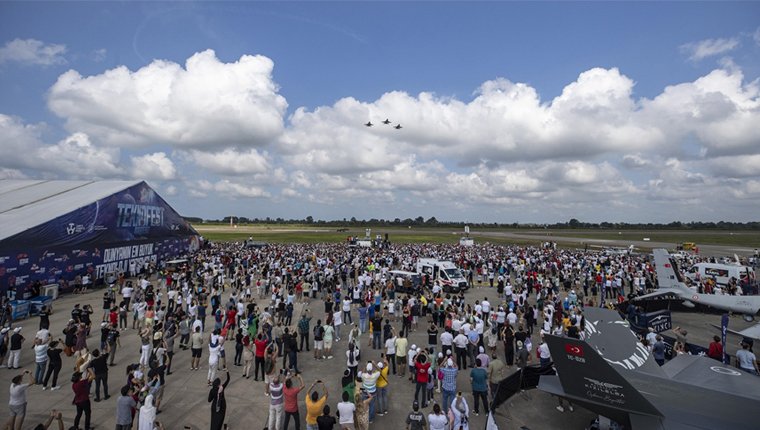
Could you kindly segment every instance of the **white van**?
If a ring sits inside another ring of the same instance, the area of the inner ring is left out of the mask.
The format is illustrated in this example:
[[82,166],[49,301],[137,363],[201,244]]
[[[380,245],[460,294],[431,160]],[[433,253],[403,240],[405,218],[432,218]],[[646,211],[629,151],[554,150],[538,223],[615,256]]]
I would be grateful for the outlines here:
[[468,282],[462,272],[453,262],[447,261],[441,261],[431,258],[423,258],[418,261],[416,268],[418,274],[429,276],[429,282],[439,281],[442,287],[444,292],[452,292],[457,293],[465,290],[469,288]]
[[720,285],[728,285],[730,278],[735,278],[737,282],[749,274],[750,278],[754,280],[754,270],[750,267],[746,266],[712,263],[696,263],[685,274],[689,279],[696,280],[698,276],[701,280],[713,278]]

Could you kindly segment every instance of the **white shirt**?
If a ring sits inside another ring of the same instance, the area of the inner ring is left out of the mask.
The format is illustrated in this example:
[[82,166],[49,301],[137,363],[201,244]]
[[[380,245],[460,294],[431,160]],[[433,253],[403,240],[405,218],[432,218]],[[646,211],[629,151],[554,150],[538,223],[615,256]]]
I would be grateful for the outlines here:
[[428,416],[428,421],[430,430],[445,430],[448,423],[448,419],[447,415],[443,414],[437,415],[431,412]]
[[491,312],[490,311],[490,304],[487,300],[483,300],[481,303],[482,312],[487,313]]
[[454,338],[452,334],[446,331],[444,331],[440,336],[441,344],[445,346],[451,346]]
[[454,337],[453,341],[454,345],[458,348],[463,348],[467,347],[468,339],[464,334],[461,333]]
[[395,355],[395,351],[396,351],[395,345],[396,337],[391,337],[393,338],[390,338],[385,341],[386,353],[388,355]]
[[49,330],[48,330],[44,328],[42,329],[41,329],[36,333],[35,338],[42,340],[42,342],[46,342],[50,336]]
[[539,354],[540,354],[540,358],[546,359],[551,358],[551,357],[548,345],[546,343],[542,343],[538,348]]
[[354,422],[353,417],[355,409],[356,409],[354,404],[350,402],[341,402],[337,404],[337,408],[339,417],[339,424],[351,424]]

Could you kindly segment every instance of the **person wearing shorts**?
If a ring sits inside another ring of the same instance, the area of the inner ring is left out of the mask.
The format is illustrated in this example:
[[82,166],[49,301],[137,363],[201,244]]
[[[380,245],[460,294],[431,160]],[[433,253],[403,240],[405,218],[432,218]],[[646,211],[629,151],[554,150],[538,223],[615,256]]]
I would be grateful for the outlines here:
[[192,356],[191,365],[191,370],[198,370],[200,365],[200,359],[202,355],[203,339],[200,327],[196,327],[195,331],[196,332],[192,334],[190,344],[191,342],[191,352]]
[[[10,394],[9,405],[10,415],[8,420],[4,427],[13,430],[19,430],[23,427],[23,423],[26,413],[27,401],[26,394],[27,388],[33,383],[33,376],[30,371],[25,371],[24,374],[17,375],[12,380],[10,388]],[[29,383],[23,383],[23,375],[29,375]]]

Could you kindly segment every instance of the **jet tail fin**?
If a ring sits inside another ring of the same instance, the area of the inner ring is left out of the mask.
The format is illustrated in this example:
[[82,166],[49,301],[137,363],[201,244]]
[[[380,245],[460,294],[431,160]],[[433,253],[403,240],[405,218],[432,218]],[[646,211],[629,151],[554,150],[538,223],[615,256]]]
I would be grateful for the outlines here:
[[588,343],[575,339],[546,335],[544,339],[547,343],[563,389],[567,394],[604,408],[618,410],[626,413],[662,417],[662,415],[624,376],[609,363]]
[[684,279],[678,269],[677,263],[665,249],[654,249],[653,252],[655,265],[659,287],[672,288],[685,288]]

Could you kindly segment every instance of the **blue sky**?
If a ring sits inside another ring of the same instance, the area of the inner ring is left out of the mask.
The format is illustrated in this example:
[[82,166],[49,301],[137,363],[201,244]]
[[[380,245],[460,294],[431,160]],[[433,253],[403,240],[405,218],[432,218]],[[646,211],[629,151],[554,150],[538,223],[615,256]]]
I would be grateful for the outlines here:
[[[760,103],[757,80],[760,75],[760,4],[695,2],[647,3],[376,2],[50,3],[0,2],[0,143],[2,177],[97,178],[144,178],[184,214],[214,218],[233,213],[255,217],[380,218],[431,216],[446,220],[549,222],[575,218],[592,221],[754,220],[760,205]],[[377,123],[386,117],[405,126],[395,134],[382,125],[362,127],[367,120]],[[18,157],[19,147],[30,149],[31,157]],[[260,56],[253,62],[241,61],[242,56]],[[196,69],[185,63],[196,57]]]

